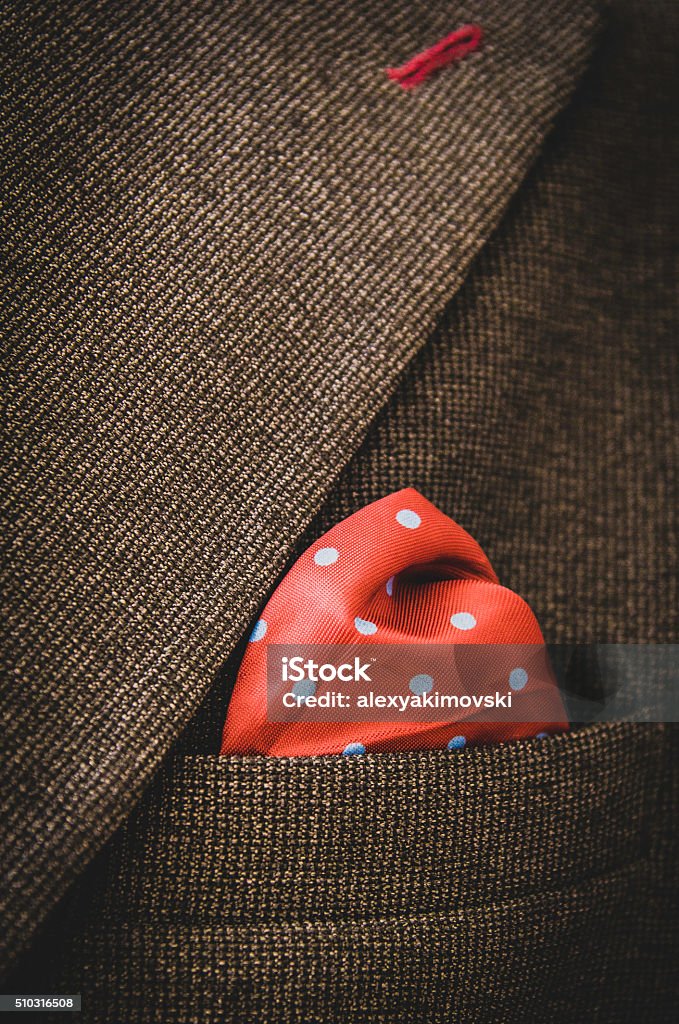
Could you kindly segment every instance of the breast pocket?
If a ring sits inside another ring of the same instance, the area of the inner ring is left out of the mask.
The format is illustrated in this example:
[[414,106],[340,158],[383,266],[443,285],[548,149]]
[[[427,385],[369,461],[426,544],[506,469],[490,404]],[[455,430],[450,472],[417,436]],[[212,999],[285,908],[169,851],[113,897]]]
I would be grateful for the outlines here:
[[[54,990],[82,991],[91,1021],[246,1022],[494,1021],[572,1021],[588,1019],[592,1006],[607,1006],[599,1020],[626,1021],[645,1004],[661,1021],[672,986],[670,928],[676,846],[669,843],[662,807],[675,773],[676,734],[656,726],[595,726],[551,738],[455,751],[285,759],[188,756],[171,763],[131,819],[87,873],[41,946]],[[665,992],[640,967],[651,960],[655,980],[665,978]]]

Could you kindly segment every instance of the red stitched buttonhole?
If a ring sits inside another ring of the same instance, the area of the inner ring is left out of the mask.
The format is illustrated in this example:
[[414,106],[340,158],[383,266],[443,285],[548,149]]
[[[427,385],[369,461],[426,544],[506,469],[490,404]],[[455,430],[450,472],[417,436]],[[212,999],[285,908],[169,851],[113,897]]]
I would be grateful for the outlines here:
[[387,68],[386,73],[391,80],[396,81],[403,89],[410,89],[420,84],[434,71],[447,66],[477,49],[484,33],[479,25],[469,24],[454,31],[428,49],[410,59],[407,63],[398,68]]

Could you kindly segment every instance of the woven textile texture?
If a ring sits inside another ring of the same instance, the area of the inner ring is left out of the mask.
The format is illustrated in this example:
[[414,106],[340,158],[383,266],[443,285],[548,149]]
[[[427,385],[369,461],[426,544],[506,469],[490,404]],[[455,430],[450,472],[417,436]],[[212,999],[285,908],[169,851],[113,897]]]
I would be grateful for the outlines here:
[[393,397],[299,547],[366,502],[404,486],[414,486],[468,530],[487,551],[501,580],[529,601],[549,642],[674,643],[678,635],[679,585],[677,506],[679,451],[679,261],[676,244],[679,229],[679,64],[672,40],[679,31],[679,4],[646,5],[626,0],[608,11],[606,28],[591,67],[495,235],[480,254],[460,294],[449,304],[431,341],[410,364]]
[[[679,5],[615,0],[584,77],[596,19],[579,3],[386,4],[276,7],[192,4],[189,9],[75,8],[65,24],[17,6],[15,20],[33,17],[40,31],[13,108],[35,131],[11,166],[24,240],[12,314],[24,359],[16,374],[23,495],[33,510],[17,517],[25,583],[11,620],[17,698],[6,729],[13,756],[3,797],[14,817],[5,936],[12,954],[131,804],[288,561],[343,516],[401,486],[414,486],[479,540],[503,581],[531,604],[548,640],[664,642],[676,640],[676,340],[679,318],[675,243],[679,229],[676,35]],[[677,1008],[679,740],[675,727],[596,726],[547,740],[457,752],[272,761],[216,757],[238,648],[135,812],[72,886],[10,978],[12,988],[82,991],[88,1023],[456,1021],[466,1024],[673,1022]],[[471,20],[484,26],[484,48],[407,96],[382,72]]]
[[259,1024],[263,1022],[479,1024],[572,1024],[583,1021],[673,1023],[676,1009],[678,732],[655,726],[596,726],[540,742],[523,741],[462,751],[292,759],[189,757],[164,772],[138,812],[72,891],[11,990],[45,980],[56,991],[82,991],[85,1021],[136,1024]]
[[[423,2],[198,3],[14,3],[3,10],[0,35],[4,48],[4,203],[13,244],[2,317],[8,352],[9,414],[13,429],[9,513],[13,589],[6,624],[2,778],[4,886],[0,935],[5,957],[14,954],[85,862],[123,818],[201,699],[299,536],[387,397],[405,363],[422,344],[524,175],[590,55],[597,17],[588,0],[440,5]],[[387,79],[384,70],[482,13],[487,44],[411,96]]]
[[[82,991],[91,1021],[323,1021],[603,1022],[673,1021],[677,999],[677,818],[679,778],[676,729],[595,726],[547,741],[460,752],[266,762],[216,757],[230,686],[241,655],[239,650],[137,812],[69,891],[11,981],[17,991],[38,979],[48,989]],[[672,535],[674,338],[678,316],[672,256],[677,230],[675,62],[671,4],[644,10],[620,3],[610,13],[590,70],[502,222],[433,332],[296,550],[301,550],[341,516],[409,482],[480,538],[508,585],[530,600],[550,640],[674,640],[676,549]]]

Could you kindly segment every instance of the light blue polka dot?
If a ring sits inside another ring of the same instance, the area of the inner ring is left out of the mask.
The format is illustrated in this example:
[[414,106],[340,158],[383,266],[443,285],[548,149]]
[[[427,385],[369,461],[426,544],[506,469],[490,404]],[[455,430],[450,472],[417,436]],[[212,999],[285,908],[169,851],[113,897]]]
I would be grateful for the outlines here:
[[316,684],[313,680],[305,679],[292,684],[292,692],[295,697],[305,698],[316,694]]
[[478,624],[476,619],[470,612],[458,612],[451,617],[451,624],[456,628],[464,631],[473,629]]
[[387,595],[391,597],[393,593],[393,588],[395,576],[391,576],[388,580],[386,584],[386,589]]
[[541,732],[537,734],[536,733],[536,738],[539,739],[547,739],[549,735],[549,734],[545,732]]
[[517,667],[510,672],[509,677],[509,685],[512,690],[518,691],[524,688],[528,681],[528,673],[523,667]]
[[411,678],[409,685],[411,692],[416,695],[421,695],[429,692],[433,688],[434,680],[430,675],[424,674],[419,674]]
[[314,555],[314,562],[320,566],[326,566],[334,564],[338,560],[339,556],[338,550],[332,547],[325,547],[318,550]]
[[343,755],[350,756],[350,755],[363,754],[365,753],[365,747],[362,743],[358,742],[352,742],[347,745],[343,751]]
[[267,624],[265,620],[259,619],[255,625],[249,637],[249,642],[255,642],[263,638],[267,631]]
[[376,633],[378,628],[375,623],[356,617],[354,623],[356,630],[363,635],[371,635]]
[[401,509],[396,515],[397,522],[402,526],[408,529],[415,529],[419,527],[421,523],[421,517],[415,512],[409,509]]
[[450,740],[447,745],[448,750],[462,749],[466,744],[466,737],[463,735],[457,735]]

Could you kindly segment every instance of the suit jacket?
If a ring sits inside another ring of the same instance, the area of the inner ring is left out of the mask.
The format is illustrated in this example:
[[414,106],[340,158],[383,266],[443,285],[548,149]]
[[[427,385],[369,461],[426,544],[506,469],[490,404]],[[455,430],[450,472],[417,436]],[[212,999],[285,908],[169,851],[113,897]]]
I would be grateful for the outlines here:
[[[621,1],[603,11],[590,0],[336,3],[46,4],[31,0],[2,15],[8,74],[5,193],[13,246],[2,313],[9,359],[12,597],[8,605],[4,714],[2,951],[7,991],[81,991],[87,1021],[543,1021],[672,1019],[677,997],[677,733],[672,727],[600,724],[550,739],[468,751],[310,759],[219,758],[217,738],[246,628],[290,558],[341,516],[398,487],[414,485],[479,539],[505,582],[530,601],[549,641],[669,642],[676,636],[676,549],[673,545],[677,296],[673,247],[678,233],[676,4]],[[471,20],[484,27],[484,47],[407,94],[383,72]]]

